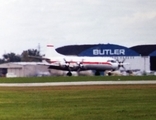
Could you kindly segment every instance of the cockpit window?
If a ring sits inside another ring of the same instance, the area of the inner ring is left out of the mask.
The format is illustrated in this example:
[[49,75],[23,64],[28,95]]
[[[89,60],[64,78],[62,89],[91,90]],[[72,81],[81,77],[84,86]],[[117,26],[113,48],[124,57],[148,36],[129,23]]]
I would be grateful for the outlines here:
[[114,60],[109,60],[106,62],[116,63],[116,61]]

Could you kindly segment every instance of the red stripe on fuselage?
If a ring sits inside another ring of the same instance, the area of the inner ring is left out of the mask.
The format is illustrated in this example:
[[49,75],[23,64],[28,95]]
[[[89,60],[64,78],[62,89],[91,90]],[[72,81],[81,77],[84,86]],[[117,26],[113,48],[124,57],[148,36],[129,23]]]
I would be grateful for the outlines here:
[[82,62],[82,64],[104,64],[111,65],[109,62]]
[[[93,65],[97,64],[108,65],[113,65],[111,63],[107,62],[80,62],[82,64],[87,65],[92,65],[95,64]],[[79,62],[73,61],[67,61],[67,63],[72,63],[70,64],[75,63],[75,64],[79,63]],[[58,61],[51,61],[51,63],[60,62]]]
[[60,61],[50,61],[50,63],[55,63]]

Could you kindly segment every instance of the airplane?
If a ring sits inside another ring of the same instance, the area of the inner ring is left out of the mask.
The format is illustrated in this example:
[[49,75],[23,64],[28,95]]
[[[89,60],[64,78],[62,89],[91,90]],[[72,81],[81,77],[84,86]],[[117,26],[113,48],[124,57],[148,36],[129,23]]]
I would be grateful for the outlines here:
[[[79,73],[81,71],[91,70],[95,70],[96,71],[95,74],[96,76],[100,75],[100,72],[103,71],[108,70],[113,71],[119,69],[120,67],[124,67],[122,62],[119,62],[113,58],[109,57],[96,57],[78,56],[66,56],[58,53],[55,49],[53,45],[49,44],[47,46],[47,52],[45,56],[44,57],[40,57],[30,56],[28,57],[32,57],[42,59],[42,62],[49,67],[48,68],[48,69],[52,69],[68,71],[66,75],[68,76],[72,76],[72,71],[75,71]],[[111,76],[111,73],[110,74]]]

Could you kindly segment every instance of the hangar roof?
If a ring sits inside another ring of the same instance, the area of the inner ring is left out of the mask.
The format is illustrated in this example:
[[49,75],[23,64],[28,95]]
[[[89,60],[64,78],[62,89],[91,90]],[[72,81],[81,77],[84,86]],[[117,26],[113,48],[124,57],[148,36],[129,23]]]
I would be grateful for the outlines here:
[[92,47],[97,46],[98,45],[69,45],[61,47],[60,47],[56,49],[56,51],[62,54],[67,55],[77,55],[81,53],[83,51]]
[[[56,51],[62,54],[67,55],[77,55],[84,56],[82,55],[87,56],[85,55],[90,56],[137,56],[141,55],[139,54],[133,50],[130,49],[123,46],[112,44],[90,44],[92,45],[87,44],[89,45],[70,45],[61,47],[56,49]],[[119,54],[120,52],[125,53],[123,54]],[[126,52],[120,51],[118,50],[123,50]],[[96,54],[93,53],[96,52]]]
[[[156,54],[153,53],[154,51],[156,51],[156,45],[138,45],[138,46],[134,46],[130,48],[131,49],[139,53],[141,56],[156,56]],[[153,54],[152,54],[153,53]]]
[[10,63],[3,63],[5,64],[0,64],[0,68],[22,68],[22,65]]
[[138,56],[141,55],[136,52],[126,47],[118,45],[112,44],[99,44],[99,45],[92,47],[86,50],[81,52],[79,55],[80,56]]
[[[0,68],[21,68],[25,65],[38,65],[38,62],[8,62],[10,63],[6,63],[0,64]],[[41,62],[40,65],[42,64]],[[44,64],[43,63],[43,65],[44,65]]]

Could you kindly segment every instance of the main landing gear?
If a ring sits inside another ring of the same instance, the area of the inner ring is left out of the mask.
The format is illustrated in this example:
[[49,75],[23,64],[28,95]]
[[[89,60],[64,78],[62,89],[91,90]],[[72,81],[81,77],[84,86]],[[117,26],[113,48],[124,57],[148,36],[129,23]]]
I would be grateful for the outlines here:
[[[101,75],[100,71],[95,71],[95,75],[94,73],[95,76],[100,76]],[[108,76],[112,76],[112,71],[110,71],[106,74],[108,74]]]
[[72,74],[69,70],[68,73],[65,75],[69,76],[72,76]]
[[108,72],[108,76],[112,76],[112,72]]
[[96,71],[95,74],[95,76],[100,76],[100,71]]

